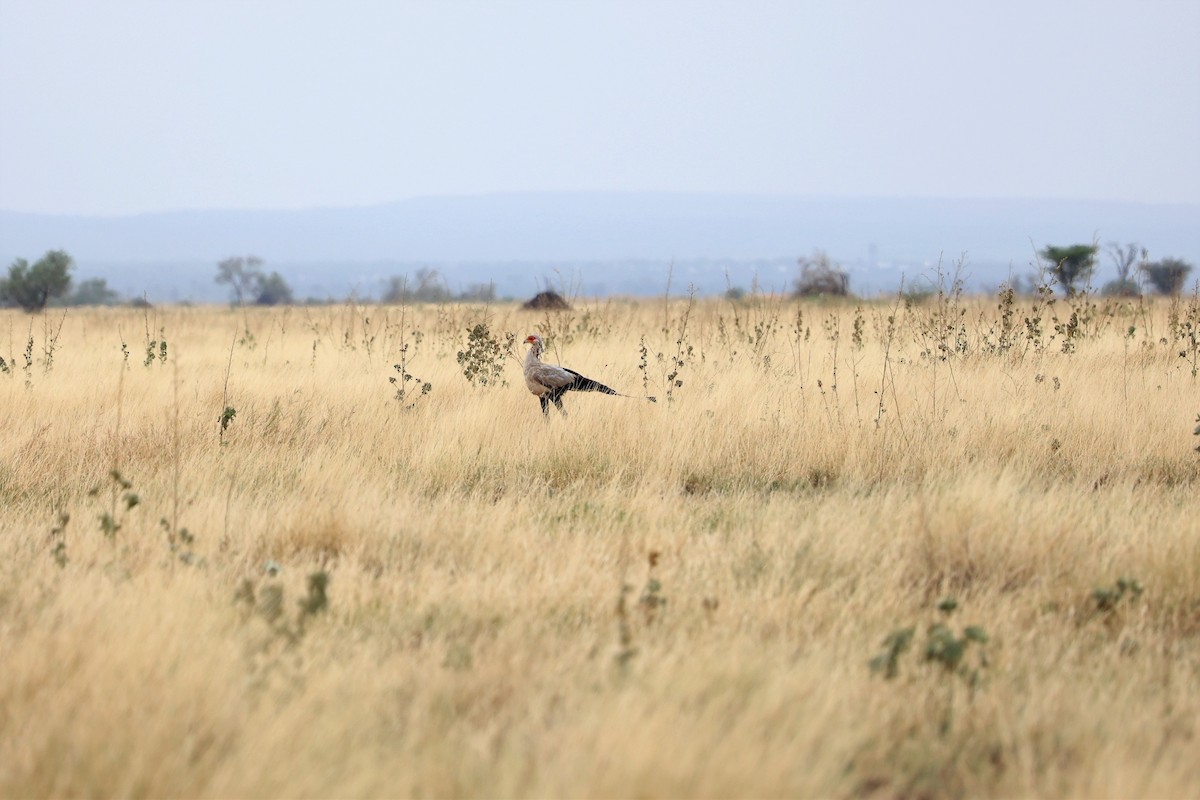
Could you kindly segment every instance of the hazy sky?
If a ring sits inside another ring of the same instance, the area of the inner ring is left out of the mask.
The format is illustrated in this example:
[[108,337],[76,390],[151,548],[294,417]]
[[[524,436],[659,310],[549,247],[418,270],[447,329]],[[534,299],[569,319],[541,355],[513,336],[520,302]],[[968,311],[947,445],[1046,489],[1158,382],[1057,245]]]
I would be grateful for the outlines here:
[[194,208],[286,208],[373,204],[419,195],[541,190],[643,190],[888,196],[1105,198],[1151,202],[1200,202],[1200,0],[871,2],[615,2],[457,2],[105,0],[0,0],[0,209],[60,213],[122,213]]

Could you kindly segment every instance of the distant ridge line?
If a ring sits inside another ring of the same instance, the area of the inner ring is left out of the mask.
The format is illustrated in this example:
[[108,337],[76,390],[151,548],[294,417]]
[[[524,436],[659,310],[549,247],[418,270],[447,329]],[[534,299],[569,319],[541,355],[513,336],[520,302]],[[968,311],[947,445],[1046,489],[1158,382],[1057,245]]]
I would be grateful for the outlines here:
[[925,259],[967,252],[980,259],[1025,261],[1031,245],[1072,241],[1139,241],[1154,253],[1196,260],[1200,254],[1200,204],[1155,204],[1100,200],[979,198],[871,198],[660,192],[512,192],[491,194],[418,197],[367,206],[292,210],[180,210],[111,217],[76,215],[66,216],[0,211],[0,258],[31,257],[54,247],[66,248],[79,260],[210,260],[252,251],[271,261],[372,260],[450,261],[663,258],[749,258],[805,254],[818,247],[845,257],[866,257],[869,251],[882,260]]

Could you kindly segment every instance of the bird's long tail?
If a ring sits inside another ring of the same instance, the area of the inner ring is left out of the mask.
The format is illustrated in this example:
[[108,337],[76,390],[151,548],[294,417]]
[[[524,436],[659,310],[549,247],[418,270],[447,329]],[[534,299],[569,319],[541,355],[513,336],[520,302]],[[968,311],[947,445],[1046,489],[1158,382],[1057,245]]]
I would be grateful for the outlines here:
[[[635,399],[642,399],[642,398],[621,393],[607,386],[573,371],[568,369],[571,374],[575,376],[574,380],[566,386],[564,390],[585,391],[593,391],[615,396],[626,397],[631,397]],[[656,402],[656,398],[648,396],[644,398],[652,402]]]
[[620,395],[613,389],[592,379],[588,378],[577,373],[572,372],[574,379],[566,388],[569,390],[580,391],[594,391],[611,395]]

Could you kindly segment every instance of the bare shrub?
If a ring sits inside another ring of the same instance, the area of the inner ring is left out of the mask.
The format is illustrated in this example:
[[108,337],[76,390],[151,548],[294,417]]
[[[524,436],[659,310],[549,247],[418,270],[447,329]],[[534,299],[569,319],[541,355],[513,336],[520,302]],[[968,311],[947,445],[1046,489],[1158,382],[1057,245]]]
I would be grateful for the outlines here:
[[811,257],[803,257],[798,260],[801,272],[795,283],[795,295],[804,297],[821,296],[849,296],[849,275],[843,268],[834,264],[824,251],[816,250]]

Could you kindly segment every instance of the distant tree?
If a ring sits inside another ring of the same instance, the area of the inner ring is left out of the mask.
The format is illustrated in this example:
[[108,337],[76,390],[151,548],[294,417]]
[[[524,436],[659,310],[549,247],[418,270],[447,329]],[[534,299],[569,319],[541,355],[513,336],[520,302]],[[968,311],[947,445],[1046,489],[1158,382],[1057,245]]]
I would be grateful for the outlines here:
[[833,264],[828,255],[823,250],[816,250],[811,257],[797,259],[801,272],[795,283],[795,295],[800,296],[820,296],[824,295],[845,296],[849,295],[849,275],[844,269]]
[[268,275],[263,271],[264,260],[254,255],[243,257],[232,257],[219,262],[215,281],[219,284],[225,284],[230,287],[232,300],[239,306],[249,300],[258,305],[269,305],[288,304],[294,302],[292,289],[278,272],[272,272]]
[[385,304],[396,304],[410,302],[412,298],[407,275],[403,276],[393,276],[388,279],[380,296],[380,301]]
[[1113,241],[1107,246],[1107,251],[1116,268],[1118,280],[1122,282],[1132,280],[1135,265],[1140,261],[1145,261],[1148,255],[1147,250],[1135,242],[1123,246]]
[[108,287],[105,278],[91,278],[80,282],[72,293],[65,298],[65,304],[73,306],[101,306],[114,305],[119,302],[119,294]]
[[487,303],[495,301],[496,297],[495,284],[491,282],[487,283],[472,283],[463,291],[458,295],[460,300],[468,302],[482,302]]
[[1117,275],[1116,279],[1105,284],[1102,291],[1106,296],[1114,296],[1135,297],[1140,296],[1141,290],[1134,277],[1134,267],[1139,261],[1144,262],[1147,256],[1147,251],[1135,242],[1124,246],[1118,243],[1114,242],[1108,245],[1106,250],[1116,269]]
[[1052,264],[1051,270],[1069,294],[1075,293],[1078,283],[1087,281],[1093,271],[1095,258],[1098,248],[1095,244],[1089,245],[1077,244],[1066,247],[1048,246],[1041,251],[1040,255]]
[[1155,262],[1142,264],[1140,269],[1150,283],[1160,294],[1173,296],[1179,294],[1182,290],[1187,276],[1193,269],[1192,265],[1180,259],[1168,258]]
[[226,284],[230,286],[233,301],[238,305],[242,305],[247,297],[252,296],[263,278],[262,268],[264,263],[262,259],[253,255],[245,257],[232,257],[219,262],[215,282],[219,284]]
[[10,266],[7,278],[0,281],[0,300],[6,304],[14,304],[31,313],[43,309],[51,299],[65,294],[71,283],[70,271],[74,265],[71,257],[64,250],[51,250],[31,267],[25,259],[18,259]]
[[381,302],[389,304],[415,302],[428,303],[448,302],[453,299],[453,295],[441,279],[438,270],[433,268],[422,268],[417,270],[415,277],[411,282],[408,275],[391,277],[381,297]]
[[294,302],[292,289],[278,272],[273,272],[268,276],[257,275],[255,304],[268,306],[286,304],[290,304]]

